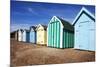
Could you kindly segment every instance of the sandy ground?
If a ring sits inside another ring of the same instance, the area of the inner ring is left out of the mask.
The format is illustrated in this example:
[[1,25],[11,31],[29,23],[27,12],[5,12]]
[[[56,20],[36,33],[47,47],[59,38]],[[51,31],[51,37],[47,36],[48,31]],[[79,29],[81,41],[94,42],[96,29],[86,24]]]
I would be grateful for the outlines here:
[[44,46],[41,46],[29,43],[20,42],[14,41],[16,40],[11,39],[11,65],[16,66],[22,66],[33,65],[48,64],[54,64],[65,63],[69,63],[82,62],[86,62],[95,61],[95,52],[90,51],[76,50],[71,48],[67,49],[62,49],[52,48]]

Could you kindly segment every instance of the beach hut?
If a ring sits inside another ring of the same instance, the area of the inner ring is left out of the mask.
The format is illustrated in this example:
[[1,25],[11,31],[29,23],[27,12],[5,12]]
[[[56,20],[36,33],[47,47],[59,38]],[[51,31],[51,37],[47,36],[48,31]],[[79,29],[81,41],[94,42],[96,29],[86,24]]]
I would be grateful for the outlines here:
[[36,43],[36,27],[35,26],[31,26],[30,29],[30,43]]
[[23,30],[22,29],[18,29],[18,41],[22,41],[23,37]]
[[48,43],[47,46],[51,47],[60,48],[73,48],[74,46],[74,28],[69,22],[62,19],[56,16],[53,16],[52,19],[51,19],[49,24],[48,25],[47,31],[48,29],[47,33],[48,33],[47,37],[48,35],[47,41],[48,39]]
[[47,27],[48,26],[44,25],[39,24],[36,29],[37,33],[36,36],[37,34],[37,41],[36,39],[37,42],[35,43],[42,45],[46,45],[47,43]]
[[30,40],[30,34],[29,30],[24,29],[23,32],[23,37],[22,41],[25,42],[29,42]]
[[18,40],[18,31],[15,31],[15,40],[19,41]]
[[83,7],[78,14],[73,22],[73,23],[75,30],[75,44],[74,48],[76,49],[80,49],[85,50],[95,51],[95,18],[93,14],[89,12],[86,8]]
[[14,39],[15,41],[16,37],[16,31],[14,31],[10,33],[10,38]]

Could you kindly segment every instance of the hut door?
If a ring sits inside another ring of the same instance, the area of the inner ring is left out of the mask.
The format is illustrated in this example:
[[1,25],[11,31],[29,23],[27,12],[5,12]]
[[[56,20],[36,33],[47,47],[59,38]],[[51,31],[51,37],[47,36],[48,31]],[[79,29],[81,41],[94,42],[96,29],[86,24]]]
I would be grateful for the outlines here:
[[89,42],[88,38],[89,40],[89,35],[87,34],[89,34],[88,30],[87,26],[88,28],[88,23],[87,22],[83,22],[79,24],[79,35],[77,35],[81,37],[79,37],[80,41],[79,39],[80,43],[79,41],[79,47],[80,49],[84,49],[88,50],[89,48]]
[[89,29],[89,50],[93,50],[94,52],[95,48],[95,24],[92,20],[92,22],[90,22]]

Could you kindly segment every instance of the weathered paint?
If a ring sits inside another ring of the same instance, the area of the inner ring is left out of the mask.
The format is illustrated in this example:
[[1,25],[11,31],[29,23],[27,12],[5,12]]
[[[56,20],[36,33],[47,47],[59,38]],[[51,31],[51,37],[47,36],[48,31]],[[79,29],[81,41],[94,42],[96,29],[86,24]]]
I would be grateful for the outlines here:
[[30,29],[30,42],[32,43],[36,43],[36,27],[35,26],[31,26]]
[[[70,24],[68,23],[70,22],[67,22],[55,16],[53,16],[53,17],[48,25],[48,40],[47,38],[48,42],[48,45],[46,45],[50,47],[63,48],[72,48],[74,45],[74,35],[73,37],[74,33],[73,30],[74,30],[73,26]],[[66,26],[66,24],[67,24],[67,25]],[[67,27],[68,27],[68,28],[67,29]],[[72,29],[71,30],[71,28],[72,28]],[[70,41],[71,40],[73,41]]]
[[46,29],[47,27],[43,25],[39,24],[36,29],[37,34],[36,32],[36,34],[37,38],[35,39],[37,39],[36,42],[38,44],[46,45],[47,43],[47,30]]
[[88,50],[95,51],[95,18],[88,10],[83,7],[79,13],[76,17],[73,23],[74,23],[75,31],[75,47],[73,48],[78,49]]

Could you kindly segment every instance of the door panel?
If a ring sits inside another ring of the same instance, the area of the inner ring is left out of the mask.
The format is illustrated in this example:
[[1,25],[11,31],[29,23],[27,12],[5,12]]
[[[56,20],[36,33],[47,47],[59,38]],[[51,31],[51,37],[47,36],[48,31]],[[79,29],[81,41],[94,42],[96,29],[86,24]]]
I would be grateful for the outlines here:
[[78,39],[79,43],[78,41],[79,45],[78,47],[81,49],[85,49],[88,50],[89,48],[89,34],[88,36],[89,32],[88,30],[87,26],[88,28],[88,23],[80,23],[79,26],[79,30],[78,31],[80,32],[76,33],[80,36],[78,38],[79,40]]
[[89,42],[89,50],[91,50],[95,51],[95,24],[96,23],[92,22],[91,23],[89,26],[89,39],[90,37]]

